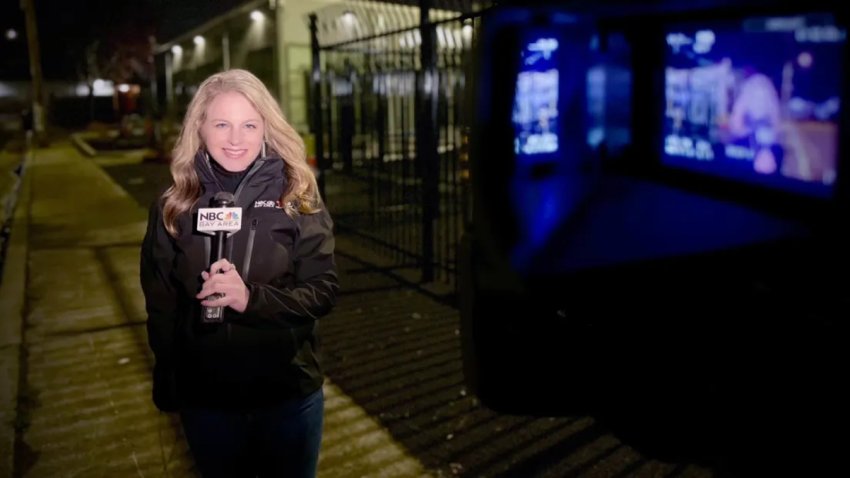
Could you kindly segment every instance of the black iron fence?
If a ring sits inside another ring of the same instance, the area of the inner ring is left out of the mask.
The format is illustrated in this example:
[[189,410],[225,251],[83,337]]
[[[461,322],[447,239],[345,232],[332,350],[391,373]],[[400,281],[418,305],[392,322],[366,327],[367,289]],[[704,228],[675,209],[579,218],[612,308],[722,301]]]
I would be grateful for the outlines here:
[[466,2],[444,2],[434,9],[431,1],[423,0],[417,7],[373,2],[343,3],[310,16],[312,38],[311,123],[316,140],[316,155],[321,173],[320,186],[340,230],[356,235],[373,250],[390,259],[390,270],[416,274],[418,282],[457,285],[457,248],[468,213],[468,162],[466,146],[470,120],[465,102],[470,95],[470,58],[476,27],[483,5]]

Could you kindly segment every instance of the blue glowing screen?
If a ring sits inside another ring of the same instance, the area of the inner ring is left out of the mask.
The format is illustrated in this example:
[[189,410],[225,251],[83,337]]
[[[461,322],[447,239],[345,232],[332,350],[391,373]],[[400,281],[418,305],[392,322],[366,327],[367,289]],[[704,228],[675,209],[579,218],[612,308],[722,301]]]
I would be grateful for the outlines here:
[[743,21],[681,25],[667,30],[664,109],[663,163],[708,174],[813,196],[829,197],[836,179],[842,82],[842,58],[846,32],[827,17],[796,16],[747,19]]
[[517,76],[516,92],[512,117],[515,133],[514,145],[517,156],[525,156],[557,153],[559,149],[559,86],[558,55],[559,43],[556,38],[541,36],[528,41],[522,49],[520,70]]

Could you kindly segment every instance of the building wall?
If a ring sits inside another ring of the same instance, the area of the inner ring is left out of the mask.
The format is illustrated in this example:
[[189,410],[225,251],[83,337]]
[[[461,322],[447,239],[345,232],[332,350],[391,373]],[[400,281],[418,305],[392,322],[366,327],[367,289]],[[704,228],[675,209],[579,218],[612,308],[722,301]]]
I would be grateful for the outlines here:
[[309,130],[308,78],[312,65],[308,15],[312,12],[325,8],[330,5],[339,4],[340,0],[287,0],[283,2],[283,8],[277,10],[277,23],[280,27],[278,31],[281,55],[279,65],[279,78],[284,110],[289,120],[298,131],[305,132]]
[[[339,2],[339,0],[256,0],[245,2],[241,7],[208,22],[204,25],[175,39],[168,40],[159,44],[157,63],[158,87],[167,90],[158,93],[161,110],[173,120],[178,122],[201,81],[213,73],[229,68],[244,68],[258,76],[278,99],[289,122],[300,132],[307,133],[309,129],[308,106],[308,75],[311,68],[310,37],[308,23],[309,13]],[[250,18],[253,10],[259,11],[264,15],[258,20]],[[194,41],[195,34],[203,37],[203,42],[199,44]]]
[[[161,109],[168,117],[179,121],[199,83],[212,74],[227,68],[244,68],[256,74],[279,100],[281,107],[289,122],[301,133],[309,132],[309,76],[312,66],[310,43],[309,14],[318,12],[321,44],[329,44],[418,24],[418,7],[395,5],[370,1],[316,0],[252,0],[190,32],[160,44],[158,57],[169,56],[171,59],[157,58],[157,65],[161,65],[157,85],[167,91],[158,92]],[[432,17],[454,16],[454,12],[432,10]],[[257,20],[251,19],[253,9],[262,12],[264,18]],[[204,36],[203,44],[195,44],[194,35]],[[345,12],[353,12],[355,20],[347,19]],[[171,50],[174,45],[181,47],[178,53]],[[412,46],[414,39],[408,39]]]
[[[236,11],[213,20],[205,25],[173,41],[166,43],[160,54],[170,56],[170,68],[164,68],[162,75],[171,77],[159,83],[172,90],[159,98],[166,100],[165,111],[174,118],[180,118],[200,83],[210,75],[228,68],[242,68],[252,71],[269,87],[273,94],[277,94],[277,85],[274,64],[275,36],[273,14],[268,8],[267,2],[247,2],[245,11]],[[251,19],[251,12],[254,6],[264,15],[258,20]],[[167,61],[157,62],[164,65]]]

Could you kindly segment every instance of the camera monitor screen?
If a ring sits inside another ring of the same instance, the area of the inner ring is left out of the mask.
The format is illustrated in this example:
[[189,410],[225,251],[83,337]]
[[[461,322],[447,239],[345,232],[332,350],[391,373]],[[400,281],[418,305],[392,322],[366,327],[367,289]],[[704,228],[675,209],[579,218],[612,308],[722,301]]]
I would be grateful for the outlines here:
[[[587,96],[593,28],[581,19],[561,15],[561,21],[543,25],[524,25],[516,28],[513,35],[502,36],[511,40],[511,53],[518,57],[495,60],[514,65],[510,76],[503,80],[513,93],[512,97],[493,98],[505,106],[505,113],[510,112],[510,123],[501,119],[513,142],[513,157],[510,165],[509,188],[509,201],[517,232],[512,258],[513,264],[519,268],[525,267],[533,256],[541,251],[552,235],[577,209],[590,186],[589,173],[592,156],[588,151],[588,105]],[[558,18],[558,13],[552,13],[551,18]]]
[[679,24],[666,29],[664,117],[662,163],[674,167],[816,197],[830,198],[836,180],[843,64],[846,30],[836,25],[829,16],[805,16],[771,17]]
[[531,156],[556,154],[559,150],[559,73],[558,66],[559,42],[556,37],[544,35],[534,35],[525,43],[521,52],[521,61],[516,83],[516,92],[512,117],[515,133],[514,141],[515,153],[519,156]]

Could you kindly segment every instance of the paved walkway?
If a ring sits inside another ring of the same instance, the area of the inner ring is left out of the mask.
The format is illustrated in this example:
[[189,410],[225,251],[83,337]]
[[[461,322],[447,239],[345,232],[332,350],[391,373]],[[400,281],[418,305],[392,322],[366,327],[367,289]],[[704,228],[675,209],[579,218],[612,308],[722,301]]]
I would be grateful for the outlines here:
[[[49,148],[37,150],[29,162],[18,205],[0,296],[3,314],[0,318],[0,478],[69,476],[106,477],[196,476],[176,416],[157,412],[149,400],[151,357],[145,341],[143,299],[138,283],[138,250],[145,224],[144,199],[150,197],[151,178],[162,178],[164,165],[145,164],[118,153],[91,158],[80,155],[68,142],[56,142]],[[641,455],[590,417],[542,418],[500,415],[481,406],[465,387],[461,367],[458,311],[397,283],[362,262],[368,252],[349,237],[338,236],[338,261],[342,291],[333,314],[321,322],[327,379],[325,424],[319,478],[452,476],[555,477],[712,477],[712,470],[690,463],[669,463]]]
[[[25,265],[5,276],[6,282],[25,295],[23,306],[23,354],[17,357],[18,347],[4,347],[2,356],[9,390],[19,383],[21,389],[4,392],[2,448],[4,458],[10,456],[14,397],[18,397],[16,422],[20,431],[14,469],[22,477],[80,476],[195,476],[176,416],[158,412],[149,400],[151,356],[146,344],[144,325],[144,302],[138,282],[138,252],[146,221],[145,210],[90,159],[82,157],[69,143],[57,143],[46,149],[38,149],[30,162],[15,226],[17,247],[9,257],[26,258]],[[422,465],[391,438],[384,428],[330,382],[326,385],[326,425],[320,477],[378,476],[423,476]],[[7,316],[3,318],[4,343],[15,343],[15,320]],[[10,476],[10,460],[4,460],[3,476]],[[23,376],[12,377],[18,363]],[[20,313],[16,328],[21,331]],[[357,439],[347,439],[356,431]]]
[[[13,236],[8,236],[5,229],[0,237],[0,247],[5,248],[5,256],[0,256],[0,477],[12,476],[15,435],[15,428],[18,424],[16,411],[18,391],[20,346],[21,342],[21,325],[24,302],[27,236],[26,215],[19,207],[16,223],[21,225]],[[23,182],[19,173],[29,151],[24,149],[23,134],[11,138],[0,136],[0,157],[0,225],[9,226],[15,218],[15,207],[19,198],[29,194],[22,190]],[[4,277],[11,277],[4,281]]]

